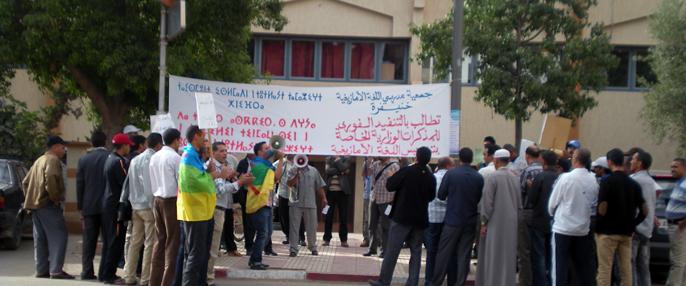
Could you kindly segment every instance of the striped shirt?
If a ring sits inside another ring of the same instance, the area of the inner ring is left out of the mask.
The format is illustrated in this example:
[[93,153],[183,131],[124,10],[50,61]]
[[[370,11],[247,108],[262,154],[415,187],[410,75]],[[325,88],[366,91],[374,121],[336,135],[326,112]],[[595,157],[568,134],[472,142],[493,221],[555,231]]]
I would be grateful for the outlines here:
[[[429,202],[428,207],[428,217],[430,223],[443,223],[445,215],[447,204],[446,200],[441,200],[436,197],[433,201]],[[445,174],[449,170],[445,169],[442,169],[437,171],[434,175],[436,179],[436,195],[441,185],[442,180]]]
[[520,179],[520,185],[522,193],[522,207],[525,209],[531,209],[534,207],[528,203],[528,198],[529,188],[527,185],[527,180],[533,180],[536,175],[544,171],[540,161],[535,161],[525,168],[521,174]]
[[666,209],[666,217],[668,220],[681,219],[686,218],[686,176],[677,182],[677,183],[671,194],[669,202]]

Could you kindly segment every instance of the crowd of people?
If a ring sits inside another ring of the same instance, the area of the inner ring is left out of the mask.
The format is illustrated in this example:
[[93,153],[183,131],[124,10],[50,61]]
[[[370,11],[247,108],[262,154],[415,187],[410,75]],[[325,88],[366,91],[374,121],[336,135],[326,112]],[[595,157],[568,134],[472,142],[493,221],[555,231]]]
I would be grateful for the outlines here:
[[[649,153],[638,147],[625,152],[614,148],[592,162],[590,151],[573,139],[561,153],[529,145],[521,156],[510,143],[500,147],[491,136],[484,138],[483,165],[474,166],[474,150],[463,147],[456,158],[440,157],[434,170],[429,167],[432,151],[425,147],[418,148],[413,162],[407,158],[395,161],[388,157],[366,158],[362,167],[364,207],[363,247],[369,247],[364,256],[378,255],[383,260],[377,281],[369,280],[370,285],[389,285],[402,247],[410,250],[408,285],[419,285],[422,245],[426,248],[425,285],[442,285],[447,275],[448,285],[465,285],[473,257],[477,259],[475,285],[609,285],[614,280],[622,285],[651,285],[649,269],[649,239],[659,222],[655,216],[655,202],[661,188],[648,173],[653,161]],[[181,134],[176,128],[144,137],[137,134],[142,130],[129,126],[111,139],[112,151],[106,149],[108,138],[100,131],[91,135],[93,150],[79,159],[76,177],[78,210],[83,218],[83,250],[81,279],[123,285],[214,285],[214,265],[223,245],[228,255],[241,256],[233,239],[233,203],[241,204],[249,268],[264,271],[263,255],[277,256],[272,247],[272,208],[278,206],[281,227],[292,258],[299,255],[300,246],[306,246],[311,255],[317,255],[317,195],[325,215],[325,230],[321,246],[331,245],[334,216],[338,210],[340,247],[348,247],[347,216],[352,158],[345,156],[330,156],[325,159],[325,179],[316,168],[273,149],[265,142],[255,143],[253,152],[240,161],[220,142],[208,143],[204,131],[193,125],[184,134],[188,143],[180,156]],[[67,143],[58,136],[49,136],[46,153],[33,164],[23,183],[26,194],[25,208],[32,211],[34,226],[36,278],[75,279],[62,270],[67,241],[66,226],[62,209],[66,188],[61,162]],[[666,209],[671,243],[669,285],[681,285],[686,276],[686,178],[686,160],[678,158],[671,163],[672,174],[678,181]],[[93,264],[99,234],[103,245],[97,276]],[[125,278],[115,274],[123,259]]]

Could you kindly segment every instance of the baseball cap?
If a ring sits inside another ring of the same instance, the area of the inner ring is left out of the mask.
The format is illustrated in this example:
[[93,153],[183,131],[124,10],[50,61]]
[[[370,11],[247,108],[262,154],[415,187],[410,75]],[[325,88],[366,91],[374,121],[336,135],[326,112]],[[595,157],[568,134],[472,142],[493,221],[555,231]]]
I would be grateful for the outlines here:
[[67,145],[69,143],[68,141],[64,141],[60,136],[55,135],[51,135],[50,137],[49,135],[46,145],[48,147],[50,147],[57,144]]
[[123,134],[127,134],[134,133],[142,132],[143,130],[136,127],[137,126],[132,125],[128,125],[124,127]]
[[580,142],[577,140],[571,140],[568,142],[567,143],[565,148],[567,148],[572,147],[577,149],[582,147]]
[[606,157],[605,156],[597,158],[592,164],[592,167],[601,167],[607,169],[609,169],[609,165]]
[[130,144],[131,146],[135,146],[135,144],[131,142],[128,136],[121,133],[120,133],[116,135],[115,135],[112,140],[112,144]]
[[510,156],[510,152],[508,150],[504,149],[498,149],[494,154],[494,158],[509,158]]

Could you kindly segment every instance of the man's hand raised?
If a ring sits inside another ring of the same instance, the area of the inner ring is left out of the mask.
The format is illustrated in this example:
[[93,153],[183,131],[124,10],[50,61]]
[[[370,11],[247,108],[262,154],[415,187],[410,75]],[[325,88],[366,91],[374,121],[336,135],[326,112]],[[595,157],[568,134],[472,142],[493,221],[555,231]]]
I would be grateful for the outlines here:
[[250,173],[243,173],[239,178],[237,182],[238,185],[241,186],[246,185],[252,183],[255,179],[255,177]]

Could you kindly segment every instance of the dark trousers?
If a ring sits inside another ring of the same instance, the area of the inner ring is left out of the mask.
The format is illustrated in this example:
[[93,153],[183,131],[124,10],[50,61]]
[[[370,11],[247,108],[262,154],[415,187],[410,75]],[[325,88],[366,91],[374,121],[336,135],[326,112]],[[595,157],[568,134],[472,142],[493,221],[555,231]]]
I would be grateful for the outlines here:
[[249,260],[249,264],[254,265],[258,265],[262,263],[262,252],[266,250],[266,246],[268,242],[271,242],[271,237],[273,229],[272,226],[272,209],[266,206],[259,209],[254,213],[250,214],[254,223],[256,230],[256,237],[254,247],[251,255]]
[[[370,251],[376,254],[378,245],[381,241],[382,250],[381,248],[382,253],[386,252],[389,236],[389,230],[391,222],[390,218],[384,214],[384,213],[389,203],[377,204],[373,201],[370,205],[370,233],[372,237],[370,245]],[[381,237],[379,237],[377,230],[380,221],[381,225]]]
[[382,263],[378,281],[383,285],[390,285],[395,267],[402,247],[404,242],[408,242],[410,246],[410,250],[409,271],[408,269],[409,276],[406,285],[418,285],[419,273],[420,272],[423,237],[424,229],[400,224],[393,221],[390,227],[390,234],[388,238],[388,248],[385,253],[386,255]]
[[124,250],[126,230],[126,226],[125,222],[117,220],[117,213],[102,213],[102,229],[103,243],[99,273],[99,280],[106,282],[111,282],[117,279],[116,275],[117,267]]
[[551,256],[551,252],[550,248],[551,242],[551,233],[538,230],[533,227],[530,228],[531,246],[531,252],[532,280],[532,286],[541,286],[552,285],[552,282],[548,273],[551,264],[550,260]]
[[62,272],[67,246],[68,234],[62,208],[51,201],[47,205],[32,211],[33,230],[34,240],[34,254],[36,274],[58,274]]
[[[586,236],[570,236],[557,233],[554,233],[552,240],[553,266],[551,267],[553,271],[552,278],[556,286],[561,286],[568,285],[568,279],[567,275],[569,267],[573,265],[576,272],[575,278],[575,285],[595,285],[595,279],[591,264],[589,262],[589,253],[590,247]],[[572,265],[569,265],[570,261]]]
[[436,265],[430,285],[442,285],[446,272],[449,274],[450,281],[450,273],[456,271],[455,283],[449,281],[448,285],[453,285],[464,286],[466,282],[470,267],[471,252],[475,235],[475,226],[459,227],[447,225],[443,225],[443,228],[438,246],[439,251],[436,257]]
[[[243,227],[244,233],[244,245],[246,250],[253,250],[254,242],[256,234],[255,227],[252,220],[251,216],[245,212],[246,208],[246,195],[242,193],[240,204],[242,208]],[[272,244],[271,239],[271,235],[267,242],[266,246],[264,247],[264,251],[273,252]]]
[[234,238],[234,228],[233,209],[227,209],[225,212],[225,218],[223,228],[223,232],[224,242],[226,246],[227,251],[231,252],[232,251],[236,251],[237,247]]
[[[429,223],[429,227],[424,230],[424,243],[426,250],[425,282],[425,285],[431,285],[432,279],[435,272],[436,258],[438,252],[441,235],[444,224],[442,223]],[[456,282],[457,270],[456,253],[454,253],[447,269],[448,281],[448,285],[454,285]]]
[[[289,200],[280,196],[279,197],[279,205],[278,209],[280,221],[281,229],[285,236],[287,241],[289,240],[290,232],[290,208],[288,204]],[[301,219],[300,225],[299,236],[299,240],[304,241],[305,239],[305,228],[304,219]]]
[[[212,233],[214,228],[214,222],[212,219],[206,221],[182,222],[183,233],[185,240],[183,244],[183,265],[182,286],[207,285],[207,268],[212,237]],[[177,260],[177,265],[181,262]]]
[[338,207],[339,233],[339,237],[342,242],[346,242],[348,237],[347,220],[348,199],[349,195],[346,194],[342,191],[327,191],[327,200],[330,207],[326,216],[325,223],[325,233],[323,237],[323,241],[330,241],[332,237],[332,231],[334,214],[334,210]]
[[100,231],[101,230],[102,218],[100,214],[99,214],[85,216],[83,217],[82,238],[82,268],[81,277],[91,277],[96,274],[94,272],[93,260],[96,254],[97,242]]

